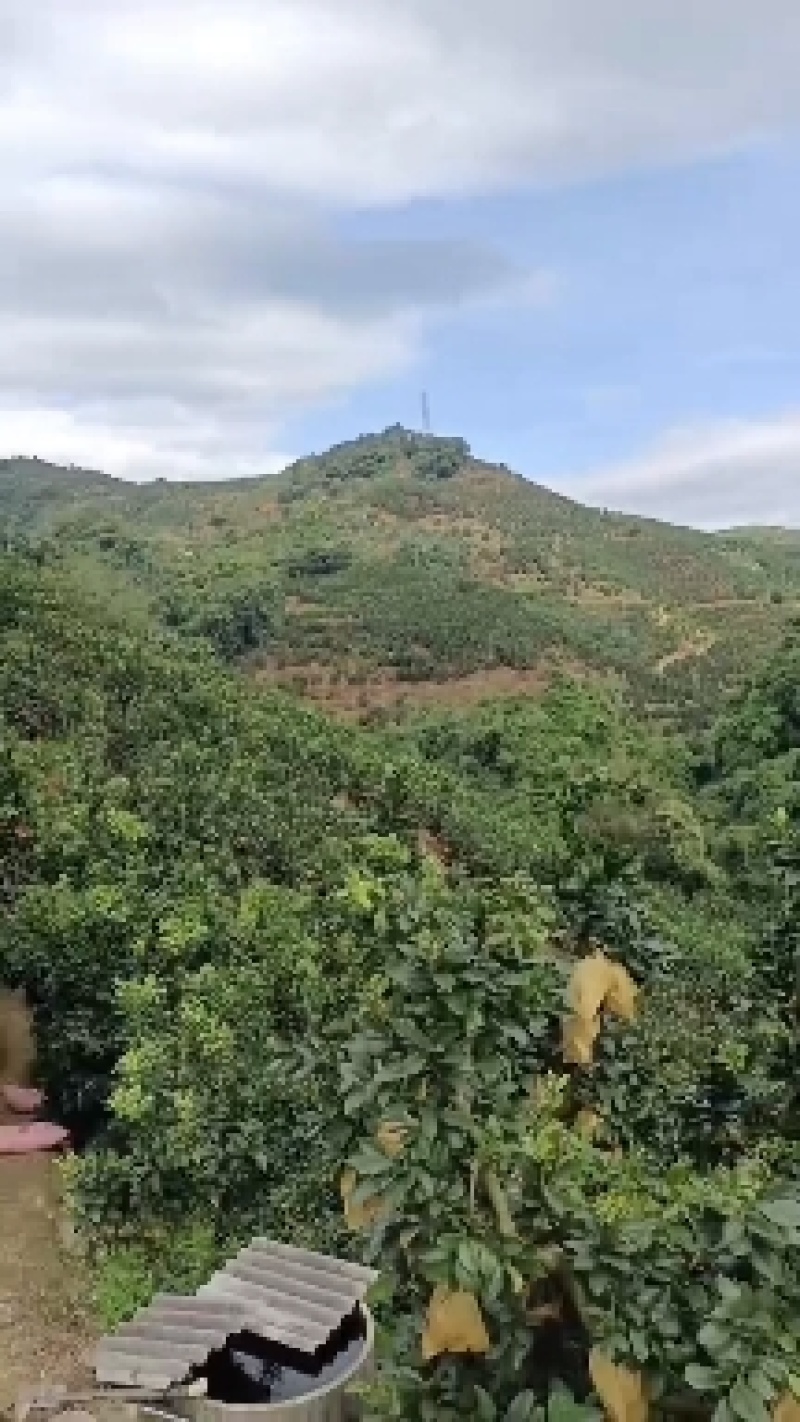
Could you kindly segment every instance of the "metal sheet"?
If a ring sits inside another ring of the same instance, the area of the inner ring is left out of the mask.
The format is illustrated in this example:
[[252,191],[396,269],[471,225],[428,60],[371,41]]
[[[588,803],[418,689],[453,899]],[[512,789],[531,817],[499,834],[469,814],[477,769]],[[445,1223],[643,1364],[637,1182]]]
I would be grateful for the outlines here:
[[130,1321],[102,1339],[95,1354],[95,1372],[99,1383],[166,1390],[184,1381],[202,1368],[211,1352],[224,1346],[228,1338],[244,1331],[310,1355],[326,1342],[378,1278],[376,1271],[331,1257],[257,1237],[191,1296],[160,1294]]

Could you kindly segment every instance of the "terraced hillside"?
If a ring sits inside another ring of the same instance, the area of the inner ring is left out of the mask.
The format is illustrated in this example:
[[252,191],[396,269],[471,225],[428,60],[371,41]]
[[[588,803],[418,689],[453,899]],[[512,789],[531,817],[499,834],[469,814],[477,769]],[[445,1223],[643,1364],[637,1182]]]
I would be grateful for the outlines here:
[[639,704],[690,720],[704,718],[719,698],[780,636],[800,605],[800,540],[781,531],[743,530],[716,535],[588,508],[472,456],[465,442],[421,436],[396,427],[300,461],[277,477],[217,484],[126,484],[106,476],[19,460],[0,465],[0,521],[8,540],[46,537],[51,548],[81,565],[85,577],[128,605],[159,614],[168,623],[210,639],[227,660],[241,659],[264,682],[287,682],[333,708],[362,717],[405,705],[452,704],[538,691],[556,668],[621,682]]

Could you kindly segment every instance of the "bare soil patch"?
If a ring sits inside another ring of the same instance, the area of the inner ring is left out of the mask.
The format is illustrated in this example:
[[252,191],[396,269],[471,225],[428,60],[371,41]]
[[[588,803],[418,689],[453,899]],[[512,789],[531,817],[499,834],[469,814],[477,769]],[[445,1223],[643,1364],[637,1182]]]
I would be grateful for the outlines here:
[[46,1155],[2,1159],[0,1165],[0,1410],[12,1408],[22,1388],[47,1383],[87,1388],[92,1379],[88,1354],[94,1335],[88,1304],[88,1289],[79,1263],[63,1240],[61,1226],[63,1209],[57,1163]]
[[568,674],[577,678],[593,675],[588,669],[576,663],[543,663],[528,669],[496,667],[442,680],[400,681],[390,668],[351,682],[338,676],[335,670],[317,663],[280,668],[262,667],[256,674],[258,681],[265,685],[292,686],[313,702],[333,714],[352,720],[363,719],[376,709],[389,711],[441,706],[455,708],[466,707],[501,698],[534,697],[543,695],[557,674]]

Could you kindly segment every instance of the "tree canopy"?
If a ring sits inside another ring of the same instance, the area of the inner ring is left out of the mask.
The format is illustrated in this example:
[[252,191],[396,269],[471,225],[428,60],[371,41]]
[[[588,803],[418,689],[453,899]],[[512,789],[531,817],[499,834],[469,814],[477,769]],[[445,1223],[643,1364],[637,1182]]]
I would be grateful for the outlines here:
[[[793,630],[700,730],[676,730],[618,684],[559,674],[537,700],[506,700],[470,710],[421,712],[393,725],[352,726],[242,674],[241,656],[284,635],[283,574],[305,589],[322,582],[396,653],[421,658],[422,626],[437,658],[513,657],[517,628],[501,589],[490,621],[462,586],[463,626],[457,631],[437,595],[445,565],[409,548],[371,573],[314,533],[313,518],[293,568],[243,574],[219,551],[197,570],[174,559],[157,570],[157,607],[130,592],[153,550],[141,535],[108,545],[116,594],[88,575],[85,548],[32,549],[21,540],[0,559],[0,983],[25,987],[36,1016],[41,1082],[82,1146],[69,1169],[71,1199],[93,1260],[105,1320],[123,1318],[161,1287],[190,1287],[256,1230],[376,1263],[380,1369],[365,1404],[374,1418],[556,1419],[714,1416],[716,1422],[789,1422],[800,1397],[800,1110],[798,1099],[798,923],[800,872],[798,640]],[[469,451],[453,446],[444,462],[398,438],[397,450],[434,492],[456,480]],[[381,481],[380,453],[365,445],[359,478]],[[400,605],[391,579],[408,578]]]

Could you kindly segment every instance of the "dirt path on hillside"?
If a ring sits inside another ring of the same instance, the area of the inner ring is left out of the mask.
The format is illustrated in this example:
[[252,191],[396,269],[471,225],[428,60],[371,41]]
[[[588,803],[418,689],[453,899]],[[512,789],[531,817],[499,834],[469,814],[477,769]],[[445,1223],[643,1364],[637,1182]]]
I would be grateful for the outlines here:
[[716,640],[715,635],[709,632],[698,632],[693,637],[689,637],[672,652],[662,657],[656,664],[656,672],[662,676],[668,669],[694,657],[699,657],[705,655],[710,651]]
[[[0,1158],[0,1411],[14,1407],[21,1389],[46,1383],[85,1387],[92,1378],[86,1357],[92,1341],[92,1328],[87,1309],[88,1288],[79,1262],[68,1248],[63,1237],[58,1168],[55,1160],[45,1155]],[[5,1119],[0,1107],[0,1123]]]

